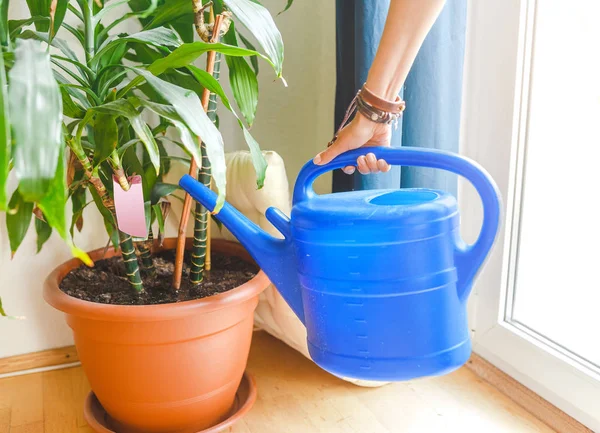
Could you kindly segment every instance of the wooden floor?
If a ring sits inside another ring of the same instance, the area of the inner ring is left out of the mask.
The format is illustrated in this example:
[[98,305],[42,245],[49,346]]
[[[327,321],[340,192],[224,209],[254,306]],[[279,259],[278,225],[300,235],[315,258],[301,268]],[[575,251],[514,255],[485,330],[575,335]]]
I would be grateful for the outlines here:
[[[248,369],[255,376],[258,386],[259,397],[251,413],[229,431],[236,433],[445,433],[491,433],[552,432],[552,430],[465,368],[447,376],[391,385],[380,388],[360,388],[337,379],[322,371],[311,362],[265,333],[255,333]],[[90,388],[80,367],[4,379],[0,379],[0,433],[92,433],[83,418],[82,407],[84,398]]]

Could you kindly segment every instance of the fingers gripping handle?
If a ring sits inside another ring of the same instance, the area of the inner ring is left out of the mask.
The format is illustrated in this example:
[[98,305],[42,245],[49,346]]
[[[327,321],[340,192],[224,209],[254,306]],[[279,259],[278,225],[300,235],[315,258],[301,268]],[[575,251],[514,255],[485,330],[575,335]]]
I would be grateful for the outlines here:
[[464,177],[472,183],[478,192],[483,204],[484,215],[482,229],[476,242],[468,247],[460,237],[457,242],[455,259],[458,275],[458,285],[459,296],[463,299],[468,296],[473,280],[487,256],[495,241],[500,223],[501,211],[500,195],[497,186],[491,177],[484,169],[474,162],[457,154],[443,151],[423,148],[406,147],[402,148],[370,148],[358,149],[344,153],[327,165],[317,166],[312,161],[305,165],[299,175],[294,192],[294,203],[310,199],[315,195],[312,186],[315,179],[319,176],[329,171],[351,165],[355,166],[357,158],[368,153],[374,153],[377,159],[384,159],[390,164],[396,165],[435,168],[452,172]]

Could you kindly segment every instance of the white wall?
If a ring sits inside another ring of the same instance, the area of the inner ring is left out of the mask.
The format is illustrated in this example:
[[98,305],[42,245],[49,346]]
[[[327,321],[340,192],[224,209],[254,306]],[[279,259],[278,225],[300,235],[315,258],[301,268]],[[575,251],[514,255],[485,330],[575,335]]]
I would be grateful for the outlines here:
[[[291,10],[275,19],[286,43],[284,74],[289,86],[285,88],[280,81],[273,81],[274,75],[265,63],[261,63],[258,115],[252,132],[263,150],[274,150],[284,158],[291,185],[303,164],[325,147],[333,132],[333,108],[335,88],[335,25],[334,2],[304,1],[296,1]],[[54,236],[39,255],[35,255],[35,230],[31,227],[22,247],[11,261],[3,214],[0,218],[0,294],[8,314],[26,316],[25,320],[0,320],[0,358],[72,344],[72,338],[61,314],[44,303],[41,295],[43,279],[52,269],[69,258],[69,251],[61,241]],[[76,235],[75,242],[82,248],[88,250],[105,246],[107,239],[97,211],[90,206],[84,215],[85,223],[83,232]],[[236,123],[223,114],[221,118],[221,128],[228,150],[244,149],[245,145]],[[28,13],[25,2],[11,2],[10,18],[20,18]],[[262,0],[274,14],[282,9],[286,2],[282,0]],[[329,188],[330,178],[325,176],[317,182],[316,189],[325,193]],[[170,226],[172,233],[175,225],[174,217]],[[64,39],[69,34],[60,34]]]

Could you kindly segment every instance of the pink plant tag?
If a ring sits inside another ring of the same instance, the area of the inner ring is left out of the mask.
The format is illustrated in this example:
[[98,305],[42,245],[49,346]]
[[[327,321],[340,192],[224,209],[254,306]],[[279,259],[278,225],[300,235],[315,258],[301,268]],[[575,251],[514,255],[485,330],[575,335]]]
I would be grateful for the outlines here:
[[123,232],[135,237],[142,238],[146,238],[148,233],[146,222],[142,183],[141,176],[137,175],[129,178],[130,184],[131,185],[129,191],[124,191],[120,185],[116,177],[113,176],[113,183],[114,199],[118,228]]

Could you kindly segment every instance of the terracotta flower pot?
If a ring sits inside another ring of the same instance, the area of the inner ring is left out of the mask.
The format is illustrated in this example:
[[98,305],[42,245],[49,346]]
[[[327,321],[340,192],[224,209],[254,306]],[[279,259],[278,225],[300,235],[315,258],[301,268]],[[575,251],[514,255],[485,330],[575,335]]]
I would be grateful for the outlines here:
[[[203,299],[173,304],[142,306],[105,305],[80,300],[67,295],[59,289],[59,283],[70,271],[81,264],[76,258],[60,266],[49,275],[44,285],[44,299],[55,308],[66,313],[66,319],[73,332],[78,354],[93,391],[114,422],[117,431],[127,433],[185,433],[198,431],[219,423],[228,415],[247,363],[253,328],[253,314],[259,295],[270,283],[262,271],[250,281],[230,291]],[[224,241],[214,241],[212,250],[251,261],[250,257],[240,245]],[[103,259],[103,248],[89,253],[93,260]],[[163,249],[174,249],[176,239],[166,239]],[[104,258],[117,255],[111,249]]]

